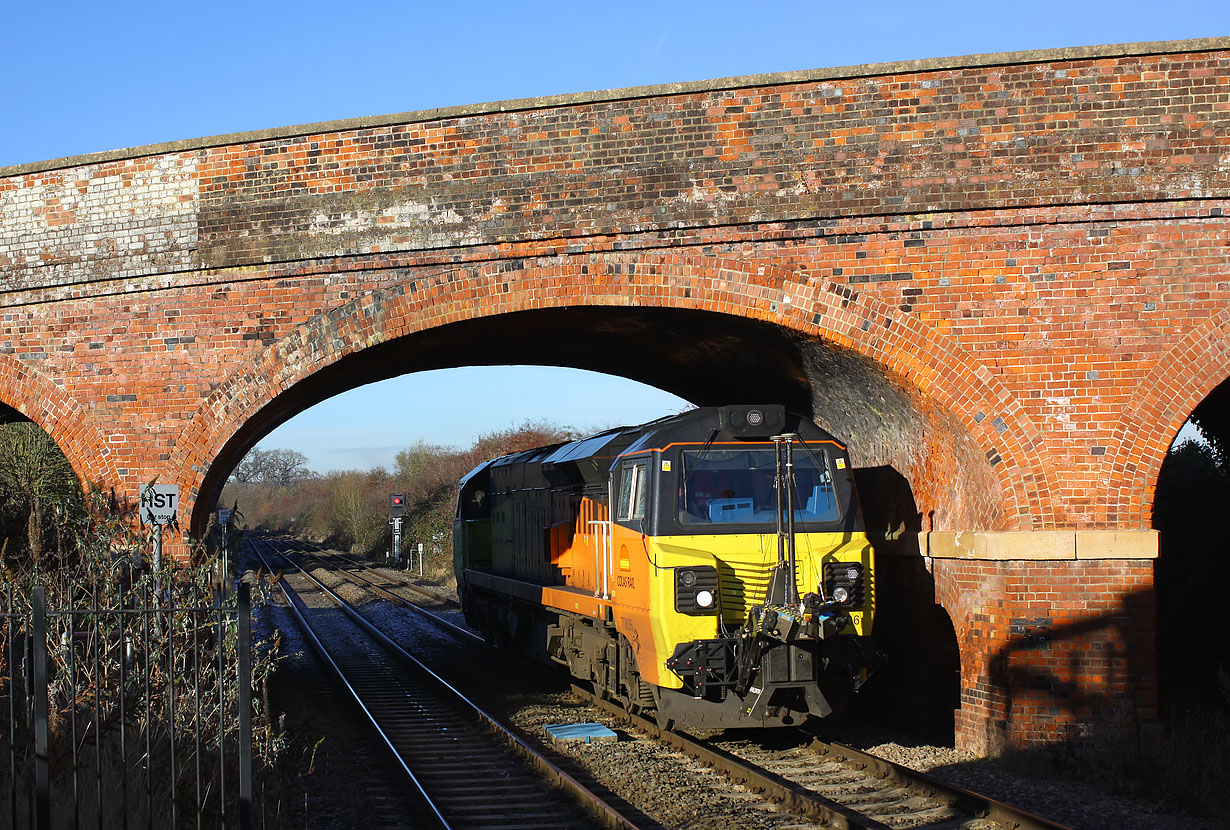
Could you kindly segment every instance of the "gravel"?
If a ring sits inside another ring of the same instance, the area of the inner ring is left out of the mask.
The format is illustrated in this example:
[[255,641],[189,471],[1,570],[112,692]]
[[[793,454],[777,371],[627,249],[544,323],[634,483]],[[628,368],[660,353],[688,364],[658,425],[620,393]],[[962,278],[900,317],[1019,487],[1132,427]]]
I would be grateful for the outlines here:
[[998,800],[1081,830],[1216,830],[1223,825],[1184,814],[1173,807],[1126,798],[1086,785],[1059,778],[1037,778],[997,769],[996,763],[952,748],[929,746],[905,746],[895,743],[881,743],[866,747],[866,751]]
[[[497,712],[539,748],[557,756],[563,766],[613,792],[657,825],[670,828],[720,828],[734,830],[778,830],[820,827],[817,823],[792,813],[688,757],[645,736],[625,729],[621,722],[600,711],[584,705],[567,693],[503,696]],[[617,733],[618,741],[587,743],[572,741],[554,742],[545,731],[547,725],[596,721]]]

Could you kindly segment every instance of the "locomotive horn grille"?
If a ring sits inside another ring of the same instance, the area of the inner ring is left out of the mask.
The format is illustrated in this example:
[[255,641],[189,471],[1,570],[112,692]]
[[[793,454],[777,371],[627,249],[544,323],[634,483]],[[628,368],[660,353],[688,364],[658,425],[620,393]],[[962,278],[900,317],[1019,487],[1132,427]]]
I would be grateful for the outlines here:
[[831,561],[824,563],[823,569],[825,594],[826,598],[831,598],[835,589],[839,587],[845,588],[849,596],[846,604],[854,606],[861,606],[865,604],[865,588],[864,569],[862,563],[852,563]]

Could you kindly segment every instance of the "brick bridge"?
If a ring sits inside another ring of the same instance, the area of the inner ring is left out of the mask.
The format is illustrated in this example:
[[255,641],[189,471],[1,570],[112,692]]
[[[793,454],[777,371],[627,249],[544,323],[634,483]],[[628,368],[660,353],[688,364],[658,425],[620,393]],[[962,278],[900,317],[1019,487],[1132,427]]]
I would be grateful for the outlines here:
[[1230,39],[995,55],[822,70],[473,106],[204,139],[0,169],[0,411],[48,429],[82,478],[130,496],[151,477],[180,486],[192,533],[201,533],[230,468],[274,426],[321,400],[363,383],[421,369],[492,363],[541,363],[589,368],[639,379],[700,403],[775,399],[803,409],[850,443],[881,552],[882,632],[906,665],[953,689],[958,745],[978,750],[1106,731],[1125,712],[1156,718],[1152,495],[1166,449],[1193,408],[1230,375]]

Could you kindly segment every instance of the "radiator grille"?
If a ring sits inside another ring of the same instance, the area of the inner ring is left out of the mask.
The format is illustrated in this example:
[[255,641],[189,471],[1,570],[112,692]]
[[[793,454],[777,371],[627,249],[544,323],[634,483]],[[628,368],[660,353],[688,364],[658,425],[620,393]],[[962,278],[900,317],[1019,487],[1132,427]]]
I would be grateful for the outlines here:
[[721,600],[721,611],[722,623],[730,625],[739,625],[745,622],[752,606],[763,604],[772,574],[772,565],[735,562],[719,562],[719,584]]
[[[772,575],[775,561],[755,563],[719,560],[718,569],[722,623],[727,624],[740,624],[745,623],[752,606],[763,604]],[[851,596],[847,606],[862,607],[866,605],[870,588],[865,567],[859,562],[828,561],[823,564],[823,580],[826,597],[831,597],[833,589],[839,586],[845,587]],[[816,588],[813,583],[810,589],[800,585],[800,595]]]

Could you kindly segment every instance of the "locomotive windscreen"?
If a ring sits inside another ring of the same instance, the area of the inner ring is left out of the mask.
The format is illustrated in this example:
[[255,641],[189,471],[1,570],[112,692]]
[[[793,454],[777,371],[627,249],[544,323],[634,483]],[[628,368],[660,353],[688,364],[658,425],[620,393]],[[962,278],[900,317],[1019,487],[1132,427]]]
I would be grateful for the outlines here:
[[[684,525],[738,524],[774,525],[777,519],[776,470],[776,455],[774,446],[770,444],[729,449],[710,448],[683,451],[679,498],[679,521]],[[807,452],[794,455],[794,494],[795,520],[799,522],[831,522],[839,519],[840,514],[827,454]]]

